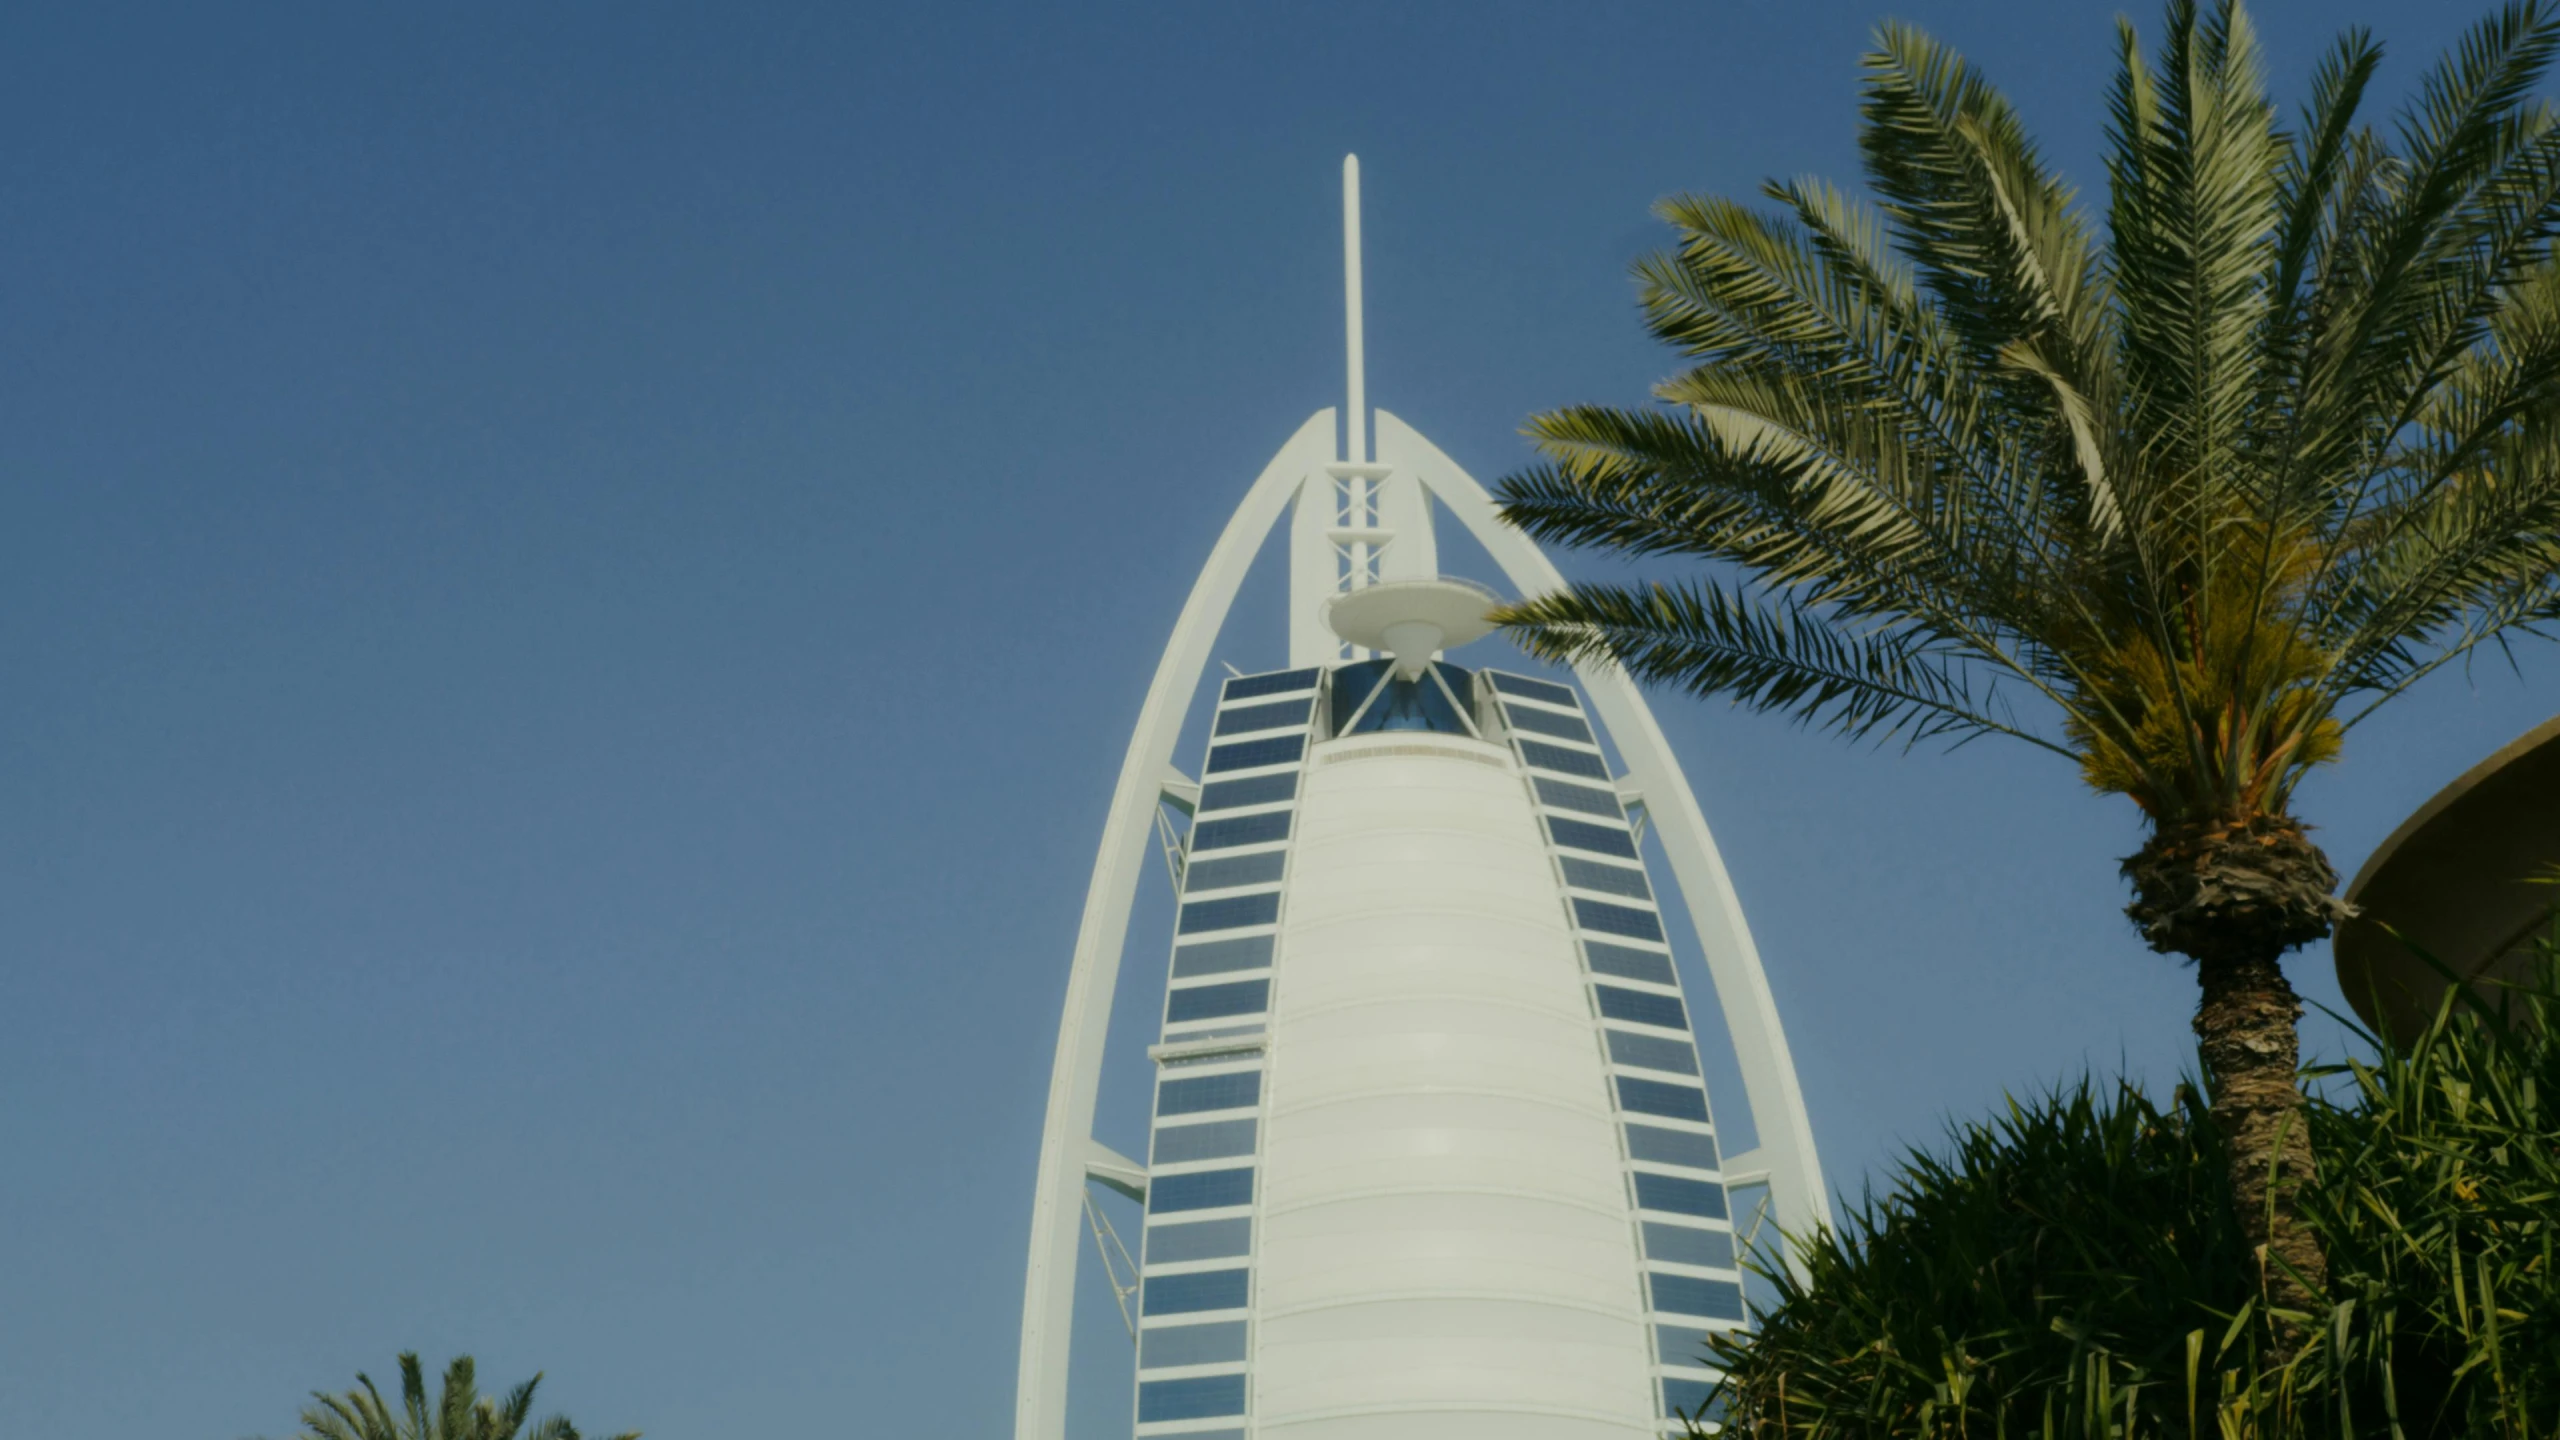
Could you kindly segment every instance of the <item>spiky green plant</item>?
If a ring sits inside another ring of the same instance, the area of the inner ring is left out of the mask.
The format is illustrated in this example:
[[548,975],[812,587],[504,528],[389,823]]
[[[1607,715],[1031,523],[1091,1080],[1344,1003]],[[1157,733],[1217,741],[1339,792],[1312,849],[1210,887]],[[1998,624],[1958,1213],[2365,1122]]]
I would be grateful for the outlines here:
[[1695,195],[1661,205],[1681,244],[1637,267],[1649,328],[1696,362],[1655,389],[1662,409],[1571,408],[1531,422],[1546,463],[1503,483],[1504,514],[1541,539],[1710,563],[1677,583],[1582,586],[1505,610],[1516,639],[1549,658],[1615,657],[1637,675],[1858,735],[2013,737],[2073,762],[2088,784],[2139,805],[2150,834],[2125,864],[2132,918],[2153,948],[2193,959],[2202,991],[2195,1019],[2234,1200],[2283,1347],[2320,1321],[2326,1261],[2296,1202],[2314,1162],[2296,1080],[2298,1003],[2279,958],[2331,929],[2335,875],[2292,807],[2296,786],[2372,709],[2476,648],[2560,615],[2560,176],[2560,123],[2534,95],[2560,39],[2549,0],[2514,2],[2474,28],[2388,130],[2360,118],[2381,47],[2352,30],[2321,61],[2299,120],[2287,127],[2265,94],[2256,37],[2240,5],[2172,0],[2156,59],[2120,23],[2103,214],[2086,212],[1985,78],[1918,30],[1887,24],[1867,60],[1860,137],[1872,206],[1814,179],[1766,185],[1763,207]]
[[[581,1440],[581,1434],[568,1418],[556,1414],[525,1430],[541,1373],[515,1387],[503,1400],[477,1392],[474,1360],[468,1355],[455,1358],[447,1367],[435,1405],[430,1406],[418,1355],[404,1351],[398,1358],[401,1375],[401,1405],[395,1412],[367,1374],[358,1373],[359,1385],[338,1396],[316,1391],[302,1414],[302,1440]],[[636,1431],[613,1436],[609,1440],[640,1440]]]
[[2483,1011],[2447,999],[2429,1027],[2406,1047],[2366,1034],[2376,1057],[2328,1069],[2344,1088],[2307,1108],[2322,1167],[2302,1196],[2302,1212],[2329,1254],[2337,1303],[2297,1352],[2280,1356],[2254,1321],[2261,1302],[2232,1264],[2249,1242],[2224,1186],[2225,1156],[2203,1100],[2185,1085],[2162,1107],[2131,1088],[2079,1084],[1957,1129],[1940,1150],[1908,1155],[1885,1192],[1849,1210],[1841,1230],[1800,1243],[1801,1270],[1767,1266],[1776,1297],[1753,1331],[1727,1337],[1715,1358],[1728,1372],[1716,1403],[1726,1427],[1760,1440],[1897,1440],[2038,1435],[2086,1440],[2295,1440],[2551,1440],[2560,1430],[2560,944],[2544,943],[2535,980]]

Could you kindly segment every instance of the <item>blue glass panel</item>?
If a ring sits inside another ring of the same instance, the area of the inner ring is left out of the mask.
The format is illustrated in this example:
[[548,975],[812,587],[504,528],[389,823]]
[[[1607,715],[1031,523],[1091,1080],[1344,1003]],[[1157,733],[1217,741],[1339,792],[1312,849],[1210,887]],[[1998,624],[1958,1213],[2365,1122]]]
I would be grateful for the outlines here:
[[1745,1318],[1739,1283],[1733,1282],[1652,1272],[1649,1276],[1654,1310],[1663,1312],[1733,1320]]
[[1607,768],[1601,757],[1595,753],[1524,740],[1517,742],[1524,762],[1531,766],[1605,781],[1610,778]]
[[1577,919],[1583,928],[1602,933],[1660,942],[1665,939],[1658,917],[1649,911],[1576,897],[1573,902]]
[[1714,1219],[1727,1218],[1726,1197],[1721,1183],[1640,1172],[1635,1177],[1638,1204],[1641,1208]]
[[1623,818],[1621,809],[1615,793],[1544,777],[1533,777],[1536,791],[1542,802],[1552,807],[1618,819]]
[[1667,1415],[1676,1415],[1697,1420],[1702,1424],[1720,1421],[1724,1408],[1715,1393],[1715,1382],[1681,1378],[1667,1377],[1661,1382]]
[[1284,802],[1294,798],[1298,777],[1293,771],[1232,780],[1211,782],[1203,787],[1197,808],[1203,812]]
[[1559,857],[1567,882],[1575,886],[1646,900],[1652,899],[1643,870],[1566,856]]
[[1241,1373],[1143,1382],[1139,1386],[1138,1423],[1146,1423],[1243,1414],[1245,1394],[1245,1376]]
[[1243,1308],[1247,1303],[1249,1271],[1241,1269],[1150,1276],[1145,1279],[1141,1313],[1155,1315]]
[[1669,986],[1676,982],[1668,955],[1585,939],[1583,946],[1590,967],[1594,972]]
[[1147,1328],[1141,1332],[1140,1369],[1157,1369],[1240,1361],[1246,1357],[1246,1321],[1230,1321],[1205,1324]]
[[1268,1008],[1268,978],[1175,989],[1169,993],[1166,1019],[1168,1024],[1178,1024],[1205,1019],[1260,1012]]
[[[1420,731],[1466,735],[1472,733],[1442,689],[1425,677],[1409,681],[1386,679],[1384,691],[1371,698],[1393,662],[1373,660],[1338,667],[1333,673],[1330,710],[1335,734]],[[1446,672],[1450,690],[1462,697],[1469,693],[1470,677],[1455,667],[1437,667]]]
[[1662,1363],[1710,1368],[1712,1364],[1707,1347],[1712,1331],[1690,1327],[1656,1324],[1657,1359]]
[[1546,822],[1551,837],[1558,846],[1587,850],[1632,859],[1637,858],[1637,850],[1631,833],[1624,828],[1598,825],[1549,815]]
[[1615,1081],[1622,1109],[1631,1112],[1702,1121],[1709,1119],[1703,1089],[1619,1075]]
[[1505,715],[1513,729],[1577,741],[1588,744],[1593,743],[1590,731],[1580,718],[1516,706],[1505,706]]
[[1275,811],[1223,820],[1202,822],[1195,825],[1191,832],[1188,849],[1194,853],[1210,850],[1285,840],[1290,832],[1292,811]]
[[1159,1166],[1253,1154],[1255,1148],[1258,1120],[1251,1118],[1164,1127],[1155,1130],[1151,1162]]
[[1252,1070],[1217,1075],[1165,1080],[1159,1085],[1157,1111],[1160,1116],[1249,1107],[1258,1104],[1260,1071]]
[[1184,903],[1180,909],[1177,930],[1181,935],[1275,923],[1281,894],[1275,891]]
[[1689,1024],[1679,997],[1630,990],[1608,985],[1595,985],[1601,1015],[1608,1019],[1653,1025],[1686,1031]]
[[1209,753],[1207,772],[1212,773],[1297,762],[1302,756],[1305,743],[1304,735],[1287,735],[1264,739],[1213,746]]
[[1250,1217],[1239,1217],[1227,1219],[1151,1225],[1145,1230],[1145,1264],[1154,1265],[1245,1255],[1250,1247]]
[[1251,1166],[1231,1169],[1152,1177],[1148,1186],[1148,1213],[1167,1213],[1250,1204],[1252,1197],[1254,1171]]
[[1691,1042],[1609,1029],[1607,1033],[1609,1057],[1617,1064],[1689,1075],[1699,1075],[1698,1059]]
[[1266,967],[1271,964],[1276,936],[1256,935],[1182,945],[1175,950],[1172,971],[1175,979]]
[[1630,1156],[1639,1160],[1713,1170],[1719,1163],[1713,1135],[1631,1123],[1626,1126]]
[[1230,679],[1224,684],[1222,701],[1231,702],[1268,695],[1286,694],[1314,688],[1320,673],[1315,667],[1285,672],[1276,672]]
[[1673,1263],[1728,1269],[1733,1267],[1732,1236],[1727,1232],[1645,1221],[1642,1227],[1646,1256],[1651,1259]]
[[1503,672],[1487,671],[1487,676],[1498,691],[1569,707],[1577,705],[1574,692],[1568,687]]
[[1314,701],[1312,695],[1304,698],[1269,704],[1231,708],[1221,711],[1216,720],[1213,733],[1219,735],[1239,734],[1304,725],[1311,714]]
[[1251,855],[1193,862],[1185,868],[1185,891],[1202,891],[1278,882],[1285,867],[1285,851],[1271,851]]

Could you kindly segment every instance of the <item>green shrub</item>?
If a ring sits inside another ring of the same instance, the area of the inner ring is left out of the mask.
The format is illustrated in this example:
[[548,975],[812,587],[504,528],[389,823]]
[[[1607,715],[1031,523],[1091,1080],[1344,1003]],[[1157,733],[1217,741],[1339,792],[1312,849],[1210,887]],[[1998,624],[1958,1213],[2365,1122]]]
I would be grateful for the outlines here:
[[2182,1084],[2164,1107],[2133,1088],[2083,1082],[1958,1128],[1938,1153],[1909,1153],[1886,1193],[1853,1207],[1840,1230],[1800,1242],[1802,1278],[1768,1266],[1776,1303],[1715,1357],[1729,1374],[1714,1403],[1729,1428],[1774,1440],[1942,1436],[2019,1437],[2546,1437],[2560,1434],[2560,1039],[2560,951],[2544,946],[2540,979],[2489,1014],[2449,1007],[2407,1048],[2368,1037],[2378,1058],[2322,1071],[2337,1092],[2307,1112],[2321,1166],[2305,1207],[2331,1260],[2326,1324],[2289,1365],[2263,1363],[2271,1342],[2205,1099]]

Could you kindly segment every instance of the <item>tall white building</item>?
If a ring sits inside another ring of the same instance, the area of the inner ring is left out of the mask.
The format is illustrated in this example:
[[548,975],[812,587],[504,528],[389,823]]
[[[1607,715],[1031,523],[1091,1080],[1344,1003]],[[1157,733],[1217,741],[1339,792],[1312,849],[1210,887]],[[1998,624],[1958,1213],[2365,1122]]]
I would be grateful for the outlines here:
[[[1750,937],[1703,817],[1640,694],[1615,668],[1586,666],[1574,687],[1445,658],[1484,632],[1492,592],[1438,575],[1433,505],[1473,533],[1522,594],[1559,588],[1562,579],[1528,539],[1500,525],[1480,485],[1392,414],[1364,403],[1356,160],[1345,160],[1349,405],[1312,415],[1265,468],[1220,538],[1175,627],[1125,759],[1077,941],[1052,1081],[1031,1235],[1017,1401],[1017,1440],[1063,1440],[1075,1269],[1091,1234],[1135,1332],[1137,1436],[1213,1440],[1614,1440],[1657,1435],[1706,1394],[1705,1333],[1744,1323],[1735,1226],[1798,1230],[1828,1218],[1825,1194],[1786,1044]],[[1108,1017],[1139,873],[1161,851],[1180,890],[1160,1040],[1142,1059],[1156,1074],[1151,1150],[1142,1162],[1090,1139]],[[1281,523],[1289,527],[1289,666],[1224,680],[1197,776],[1176,768],[1175,741],[1248,562]],[[1757,1147],[1739,1155],[1721,1148],[1642,840],[1656,836],[1698,935],[1744,1081]],[[1122,1256],[1089,1186],[1140,1199],[1146,1218],[1134,1255]],[[1608,768],[1604,731],[1626,770]]]

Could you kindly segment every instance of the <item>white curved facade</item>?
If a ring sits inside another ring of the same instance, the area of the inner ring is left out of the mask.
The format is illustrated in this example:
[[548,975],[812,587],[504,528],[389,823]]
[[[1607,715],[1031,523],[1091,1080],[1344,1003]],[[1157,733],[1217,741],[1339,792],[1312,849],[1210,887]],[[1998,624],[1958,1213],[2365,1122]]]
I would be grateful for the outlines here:
[[[1743,1323],[1734,1221],[1802,1232],[1829,1219],[1800,1093],[1758,957],[1703,818],[1637,689],[1614,667],[1584,667],[1573,686],[1435,661],[1418,678],[1341,643],[1322,618],[1336,593],[1436,574],[1435,509],[1469,529],[1522,594],[1563,583],[1529,540],[1499,524],[1482,488],[1412,428],[1380,410],[1373,458],[1358,355],[1356,171],[1346,164],[1353,404],[1309,418],[1250,488],[1184,606],[1124,761],[1070,970],[1034,1199],[1017,1402],[1016,1440],[1066,1440],[1067,1363],[1079,1248],[1110,1221],[1087,1196],[1095,1184],[1141,1200],[1146,1210],[1124,1311],[1136,1342],[1138,1436],[1199,1440],[1575,1440],[1662,1434],[1713,1380],[1699,1356],[1707,1332]],[[1149,1154],[1123,1158],[1089,1139],[1107,1026],[1138,877],[1161,842],[1180,894],[1160,1039],[1143,1060],[1158,1076]],[[1175,768],[1174,745],[1244,571],[1272,533],[1289,535],[1289,669],[1224,680],[1196,780]],[[1683,896],[1740,1069],[1757,1143],[1748,1155],[1720,1154],[1683,995],[1643,857],[1648,831]]]

